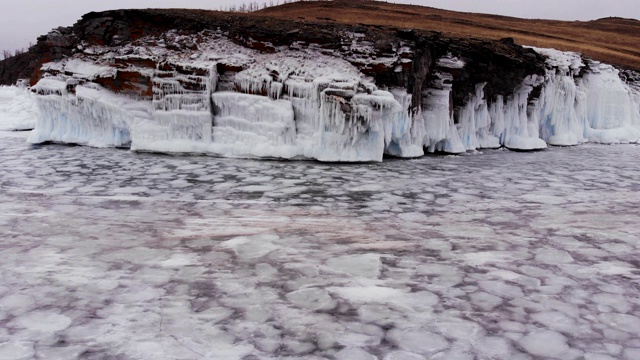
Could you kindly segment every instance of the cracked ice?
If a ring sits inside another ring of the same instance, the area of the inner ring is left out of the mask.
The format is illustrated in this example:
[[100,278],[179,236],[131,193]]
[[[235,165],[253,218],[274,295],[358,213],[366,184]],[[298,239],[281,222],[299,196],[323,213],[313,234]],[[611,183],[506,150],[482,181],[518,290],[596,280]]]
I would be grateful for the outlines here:
[[27,146],[24,133],[0,133],[0,259],[0,358],[245,359],[531,359],[637,359],[640,354],[640,272],[638,268],[640,201],[640,146],[634,145],[552,148],[543,152],[522,154],[505,151],[487,151],[482,156],[430,157],[409,161],[343,165],[312,162],[258,161],[205,157],[140,154],[109,148],[100,149],[57,145]]

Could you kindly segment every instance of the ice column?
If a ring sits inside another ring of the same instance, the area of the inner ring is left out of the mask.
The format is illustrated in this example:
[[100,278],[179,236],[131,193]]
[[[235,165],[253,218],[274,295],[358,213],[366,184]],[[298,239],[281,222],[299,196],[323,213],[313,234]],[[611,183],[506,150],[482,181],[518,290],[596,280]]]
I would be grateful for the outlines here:
[[466,105],[459,110],[457,129],[462,142],[466,150],[471,151],[482,148],[501,148],[500,139],[492,133],[492,118],[490,114],[487,102],[484,98],[484,88],[487,83],[481,83],[476,85],[475,92],[470,98]]
[[580,144],[586,141],[584,135],[587,124],[586,103],[587,103],[586,94],[576,83],[573,77],[552,72],[549,72],[547,80],[542,88],[540,97],[535,104],[535,112],[539,114],[541,125],[541,137],[548,143],[552,145],[559,145],[563,146]]
[[448,73],[438,73],[440,80],[435,83],[436,88],[429,88],[423,92],[422,111],[423,127],[425,131],[423,139],[423,144],[429,152],[443,152],[455,154],[462,153],[466,151],[454,122],[451,112],[452,107],[451,100],[451,96],[452,86],[450,81],[454,78]]
[[[504,130],[500,138],[501,144],[508,148],[516,150],[534,150],[546,148],[547,146],[544,140],[540,139],[539,132],[540,121],[538,115],[529,116],[530,112],[528,100],[529,95],[537,81],[535,77],[530,76],[520,85],[515,89],[513,94],[506,99],[503,104],[498,101],[491,105],[490,114],[498,118],[496,122],[503,122],[504,126]],[[494,133],[500,132],[494,125]]]

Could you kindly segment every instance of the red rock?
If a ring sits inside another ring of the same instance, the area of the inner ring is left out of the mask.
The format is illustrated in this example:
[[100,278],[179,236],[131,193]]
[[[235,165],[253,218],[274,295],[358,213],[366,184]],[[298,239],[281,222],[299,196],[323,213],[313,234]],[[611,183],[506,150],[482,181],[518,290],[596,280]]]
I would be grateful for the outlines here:
[[115,77],[99,77],[94,80],[93,81],[114,92],[149,100],[153,98],[153,90],[151,78],[148,76],[135,71],[124,71],[118,70]]

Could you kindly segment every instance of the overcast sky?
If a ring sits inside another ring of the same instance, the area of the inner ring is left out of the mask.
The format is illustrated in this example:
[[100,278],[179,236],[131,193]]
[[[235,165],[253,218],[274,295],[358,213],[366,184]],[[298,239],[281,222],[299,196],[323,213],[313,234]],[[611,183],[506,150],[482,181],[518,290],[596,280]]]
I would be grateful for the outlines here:
[[[37,37],[59,26],[70,26],[84,14],[91,11],[127,8],[196,8],[218,10],[222,7],[251,1],[235,0],[111,0],[107,1],[85,0],[1,0],[5,3],[0,12],[0,50],[11,50],[28,46],[30,42],[35,42]],[[497,14],[528,18],[539,18],[569,20],[589,20],[611,16],[640,19],[640,0],[393,0],[397,3],[410,3],[454,10]]]

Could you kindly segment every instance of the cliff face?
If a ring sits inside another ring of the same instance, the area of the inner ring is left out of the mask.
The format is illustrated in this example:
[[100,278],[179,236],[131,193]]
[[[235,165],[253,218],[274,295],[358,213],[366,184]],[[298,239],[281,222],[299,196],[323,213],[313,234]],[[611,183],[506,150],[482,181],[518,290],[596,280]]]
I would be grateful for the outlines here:
[[[30,50],[31,82],[43,115],[29,141],[59,141],[111,146],[130,146],[134,150],[208,152],[233,156],[302,157],[333,161],[377,161],[385,154],[407,157],[423,155],[425,150],[458,153],[478,148],[507,146],[518,149],[540,149],[555,135],[554,130],[544,139],[541,119],[547,110],[540,104],[555,76],[572,81],[577,95],[581,73],[601,65],[583,63],[579,56],[550,54],[569,64],[549,62],[549,54],[516,45],[510,38],[497,41],[450,37],[434,32],[388,27],[274,19],[270,17],[187,10],[122,10],[87,14],[72,27],[58,29],[38,39],[38,44]],[[637,106],[629,101],[627,122],[636,121]],[[570,121],[585,123],[587,114],[574,112]],[[586,141],[585,136],[573,134],[571,144]],[[562,100],[573,106],[578,95]],[[618,76],[606,68],[597,71]]]
[[[366,75],[371,76],[379,86],[411,88],[414,95],[414,105],[418,105],[421,97],[420,90],[428,84],[429,74],[433,75],[436,60],[448,54],[463,59],[468,66],[455,72],[453,96],[456,105],[461,105],[476,83],[487,82],[486,93],[508,95],[527,75],[544,73],[544,58],[533,51],[516,45],[509,38],[502,41],[491,41],[469,38],[465,39],[444,37],[440,33],[374,26],[348,25],[278,20],[265,17],[236,15],[216,12],[185,10],[120,10],[87,14],[71,28],[59,28],[39,38],[37,44],[27,57],[31,66],[23,66],[2,83],[15,83],[14,78],[29,76],[33,86],[43,75],[39,70],[41,64],[71,56],[93,62],[104,62],[100,55],[81,50],[87,47],[99,46],[114,48],[137,41],[139,46],[158,45],[140,40],[150,38],[164,40],[168,31],[176,31],[180,36],[192,35],[192,41],[170,42],[160,45],[176,53],[198,53],[200,44],[207,41],[206,34],[214,32],[222,34],[235,44],[264,53],[275,53],[277,47],[297,48],[312,45],[331,55],[344,58]],[[116,59],[113,65],[119,68],[132,67],[155,68],[166,59],[159,57],[152,62],[131,64]],[[355,49],[350,46],[354,41],[366,45],[366,49]],[[112,84],[117,92],[119,82],[117,78]],[[130,76],[120,71],[120,76]],[[405,53],[397,53],[401,47]],[[224,59],[219,65],[225,67]]]

